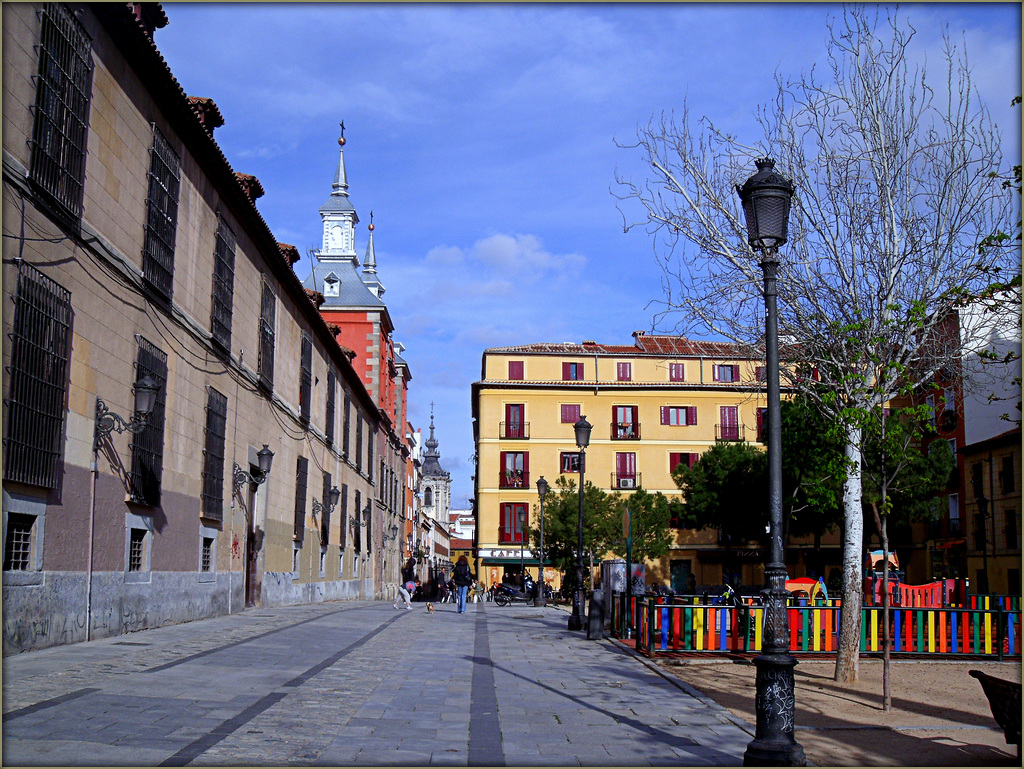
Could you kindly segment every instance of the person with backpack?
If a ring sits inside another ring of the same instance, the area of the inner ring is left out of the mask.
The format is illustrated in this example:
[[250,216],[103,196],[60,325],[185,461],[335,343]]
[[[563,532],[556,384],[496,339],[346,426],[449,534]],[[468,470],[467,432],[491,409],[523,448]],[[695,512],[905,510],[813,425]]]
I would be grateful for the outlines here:
[[467,556],[461,555],[455,565],[453,579],[457,588],[458,594],[458,613],[464,613],[466,610],[466,599],[469,587],[473,582],[473,578],[469,566]]

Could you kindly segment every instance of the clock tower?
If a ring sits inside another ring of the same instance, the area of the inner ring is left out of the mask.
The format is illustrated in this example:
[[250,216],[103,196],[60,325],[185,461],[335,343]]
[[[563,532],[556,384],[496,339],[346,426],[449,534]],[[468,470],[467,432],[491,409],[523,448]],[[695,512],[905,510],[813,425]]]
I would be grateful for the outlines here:
[[329,200],[319,210],[323,225],[322,240],[322,247],[318,255],[319,261],[346,262],[359,266],[355,248],[355,225],[360,221],[349,198],[348,185],[344,159],[344,122],[340,123],[341,132],[338,142],[340,148],[338,163]]

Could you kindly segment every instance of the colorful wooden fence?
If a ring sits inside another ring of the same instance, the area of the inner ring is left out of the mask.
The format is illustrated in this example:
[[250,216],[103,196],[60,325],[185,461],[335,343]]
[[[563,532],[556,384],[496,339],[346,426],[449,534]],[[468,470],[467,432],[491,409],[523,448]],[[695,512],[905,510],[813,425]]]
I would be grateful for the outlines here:
[[[1020,655],[1021,613],[1019,603],[1011,600],[986,608],[982,605],[976,608],[928,607],[898,607],[890,609],[891,655],[913,654],[962,655],[999,658]],[[753,603],[738,607],[732,606],[669,602],[665,598],[633,599],[637,649],[651,656],[659,652],[760,652],[764,608]],[[836,651],[841,607],[837,599],[812,605],[805,600],[789,604],[788,613],[791,652],[831,655]],[[882,653],[882,608],[862,607],[861,653]],[[613,635],[623,636],[628,618],[623,598],[613,602],[612,625]]]

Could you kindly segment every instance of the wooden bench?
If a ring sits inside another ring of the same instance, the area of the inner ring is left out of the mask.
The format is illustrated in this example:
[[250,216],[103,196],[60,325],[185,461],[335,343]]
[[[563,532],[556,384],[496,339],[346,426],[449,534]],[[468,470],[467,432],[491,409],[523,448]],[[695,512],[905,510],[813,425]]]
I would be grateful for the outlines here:
[[1007,744],[1015,743],[1017,747],[1017,758],[1021,759],[1021,745],[1022,713],[1021,708],[1022,684],[994,677],[978,670],[970,670],[969,674],[979,680],[990,705],[994,717],[997,723],[1004,731]]

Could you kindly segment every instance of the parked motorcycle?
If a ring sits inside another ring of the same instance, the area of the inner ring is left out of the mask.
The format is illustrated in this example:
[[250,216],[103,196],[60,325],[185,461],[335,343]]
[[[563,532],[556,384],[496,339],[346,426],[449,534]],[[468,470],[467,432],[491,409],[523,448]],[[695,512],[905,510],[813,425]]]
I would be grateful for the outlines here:
[[506,584],[499,584],[494,590],[494,602],[499,606],[507,606],[515,602],[525,603],[528,606],[534,606],[534,596],[532,590],[522,592]]

